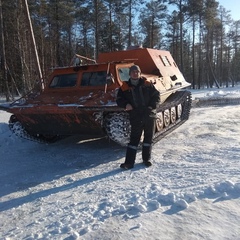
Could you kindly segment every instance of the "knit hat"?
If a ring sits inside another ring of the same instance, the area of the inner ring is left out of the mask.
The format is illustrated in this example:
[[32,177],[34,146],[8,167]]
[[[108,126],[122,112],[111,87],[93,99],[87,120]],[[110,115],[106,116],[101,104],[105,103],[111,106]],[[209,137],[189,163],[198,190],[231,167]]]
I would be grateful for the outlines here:
[[132,71],[136,70],[139,71],[141,74],[141,70],[139,66],[138,65],[134,65],[130,67],[129,70],[129,76],[131,72]]

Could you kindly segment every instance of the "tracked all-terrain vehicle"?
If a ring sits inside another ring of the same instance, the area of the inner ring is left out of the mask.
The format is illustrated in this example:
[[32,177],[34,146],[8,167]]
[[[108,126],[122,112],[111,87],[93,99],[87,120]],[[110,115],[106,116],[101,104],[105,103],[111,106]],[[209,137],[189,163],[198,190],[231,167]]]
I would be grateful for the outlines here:
[[12,131],[19,136],[27,139],[42,142],[50,142],[55,140],[62,136],[67,136],[77,134],[90,134],[103,136],[104,135],[121,145],[126,145],[128,141],[130,133],[130,126],[127,112],[117,106],[116,101],[117,91],[124,81],[128,81],[129,77],[129,68],[134,64],[139,65],[142,71],[142,76],[153,83],[160,92],[160,96],[161,102],[157,108],[157,114],[154,141],[158,140],[172,130],[188,119],[191,105],[191,93],[184,89],[191,85],[185,80],[169,52],[160,50],[145,48],[138,48],[130,50],[105,53],[100,54],[96,62],[78,55],[80,61],[72,66],[59,68],[54,69],[50,77],[44,84],[44,88],[38,92],[33,91],[10,104],[1,105],[0,109],[12,113],[9,122],[9,126]]

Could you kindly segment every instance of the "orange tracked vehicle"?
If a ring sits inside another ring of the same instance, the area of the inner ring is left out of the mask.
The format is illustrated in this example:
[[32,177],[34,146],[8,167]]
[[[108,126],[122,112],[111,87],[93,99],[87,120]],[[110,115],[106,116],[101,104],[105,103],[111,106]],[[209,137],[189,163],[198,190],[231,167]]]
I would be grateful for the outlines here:
[[33,91],[10,104],[1,104],[0,109],[13,114],[10,118],[9,123],[10,129],[16,134],[21,137],[32,140],[48,142],[53,141],[62,136],[67,136],[75,134],[82,134],[105,135],[119,144],[126,145],[128,141],[130,132],[130,127],[128,115],[125,111],[117,106],[116,101],[117,91],[124,81],[128,81],[129,77],[129,67],[135,64],[139,65],[142,71],[142,76],[153,83],[160,92],[160,96],[161,102],[157,108],[156,128],[155,132],[154,141],[158,140],[172,130],[188,119],[191,106],[191,93],[185,89],[191,85],[185,80],[169,52],[161,50],[145,48],[139,48],[130,50],[105,53],[100,54],[98,60],[96,61],[77,55],[78,64],[72,66],[59,68],[54,69],[48,80],[44,82],[44,87],[41,91],[35,92]]

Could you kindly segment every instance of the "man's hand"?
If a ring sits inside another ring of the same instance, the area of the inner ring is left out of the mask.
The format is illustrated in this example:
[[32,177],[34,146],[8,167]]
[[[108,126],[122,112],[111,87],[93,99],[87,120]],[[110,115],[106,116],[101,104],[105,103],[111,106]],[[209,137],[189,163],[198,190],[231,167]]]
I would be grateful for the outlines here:
[[127,104],[125,110],[128,111],[132,110],[133,108],[131,104]]

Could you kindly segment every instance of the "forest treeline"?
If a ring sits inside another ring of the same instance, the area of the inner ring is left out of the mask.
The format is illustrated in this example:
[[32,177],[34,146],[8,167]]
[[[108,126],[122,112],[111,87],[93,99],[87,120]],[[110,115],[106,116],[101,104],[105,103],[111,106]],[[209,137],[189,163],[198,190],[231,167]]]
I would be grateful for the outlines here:
[[95,60],[100,52],[124,50],[131,46],[138,46],[169,50],[187,81],[191,83],[193,88],[233,86],[240,80],[240,20],[234,21],[231,17],[230,13],[215,0],[91,0],[0,0],[0,48],[1,52],[0,93],[5,95],[7,100],[11,99],[14,95],[27,93],[40,80],[35,59],[34,48],[31,39],[31,32],[25,6],[27,1],[31,18],[43,78],[47,77],[53,67],[69,65],[76,53]]

